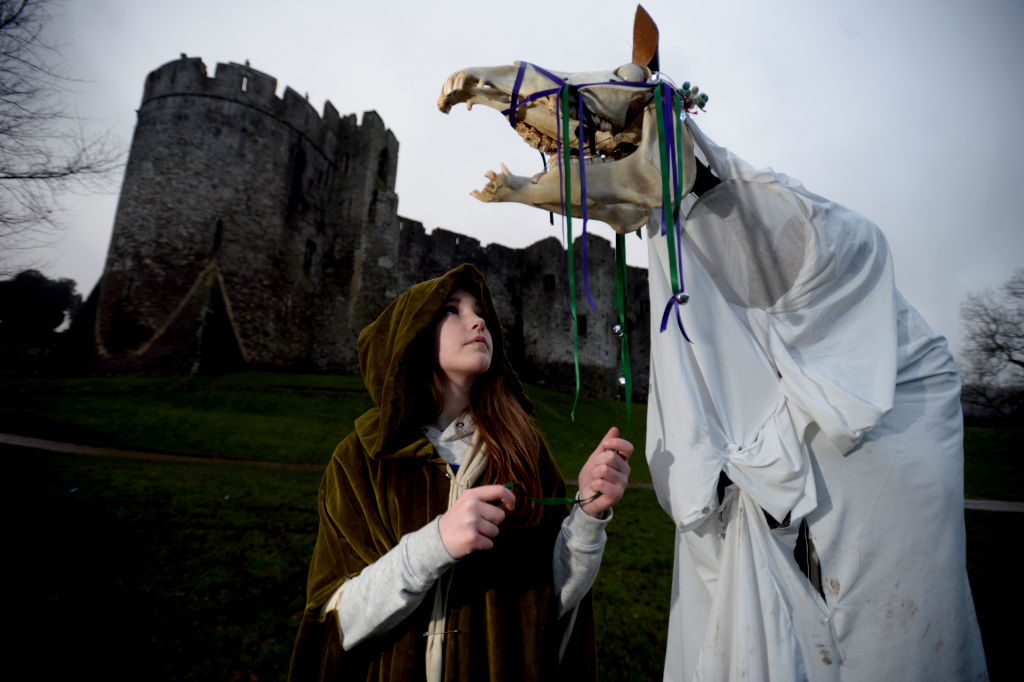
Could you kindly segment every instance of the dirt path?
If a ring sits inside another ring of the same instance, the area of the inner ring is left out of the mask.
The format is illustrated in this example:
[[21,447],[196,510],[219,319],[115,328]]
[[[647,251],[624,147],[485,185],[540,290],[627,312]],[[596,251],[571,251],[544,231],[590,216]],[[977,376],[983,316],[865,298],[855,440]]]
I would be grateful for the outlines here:
[[[209,463],[278,469],[289,469],[319,471],[323,470],[323,464],[276,462],[183,455],[83,445],[9,434],[0,434],[0,444],[61,453],[90,456],[126,458],[151,461],[174,462]],[[1024,513],[1024,502],[992,500],[965,499],[965,508],[972,510],[997,511]],[[646,482],[631,482],[628,487],[640,489],[653,490],[653,484]],[[576,485],[576,480],[567,479],[567,484]]]

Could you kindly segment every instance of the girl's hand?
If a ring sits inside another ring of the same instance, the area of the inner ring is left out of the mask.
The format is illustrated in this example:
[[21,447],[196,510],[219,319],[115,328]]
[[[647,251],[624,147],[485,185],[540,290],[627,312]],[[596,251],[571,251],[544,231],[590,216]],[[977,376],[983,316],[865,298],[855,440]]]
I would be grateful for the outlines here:
[[579,503],[584,511],[595,517],[603,517],[610,508],[623,497],[630,471],[628,460],[633,452],[633,445],[628,441],[619,437],[619,429],[612,427],[581,469],[578,479],[580,489],[579,498],[585,500],[598,492],[602,493],[597,498]]
[[452,506],[439,520],[439,528],[442,542],[445,548],[454,559],[460,559],[475,551],[491,549],[494,545],[492,539],[499,534],[499,525],[506,517],[506,509],[511,510],[515,505],[515,496],[510,490],[501,485],[488,485],[469,489],[463,492]]

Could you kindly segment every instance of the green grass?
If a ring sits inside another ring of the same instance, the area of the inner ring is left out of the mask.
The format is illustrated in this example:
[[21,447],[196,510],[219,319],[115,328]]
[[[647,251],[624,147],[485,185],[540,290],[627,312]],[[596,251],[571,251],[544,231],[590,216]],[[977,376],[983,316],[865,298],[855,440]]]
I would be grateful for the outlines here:
[[968,498],[1024,501],[1024,429],[969,427],[965,429],[965,493]]
[[673,567],[675,526],[658,505],[654,491],[633,489],[614,508],[615,517],[608,527],[608,542],[601,570],[593,587],[597,622],[597,647],[601,680],[660,680],[665,653]]
[[[219,377],[30,379],[0,378],[0,431],[86,444],[237,459],[314,463],[325,463],[337,443],[351,430],[353,421],[372,405],[357,375],[306,375],[248,372]],[[573,478],[605,433],[614,424],[625,430],[625,404],[599,398],[581,401],[574,424],[569,418],[572,397],[535,387],[529,391],[538,421],[567,476]],[[634,405],[630,437],[642,454],[646,405]],[[644,457],[635,458],[633,480],[651,481]]]
[[303,603],[305,576],[316,530],[315,500],[320,473],[300,470],[272,470],[216,464],[184,464],[58,455],[4,448],[3,453],[16,480],[24,482],[24,542],[32,559],[26,581],[41,603],[29,612],[29,630],[48,634],[22,643],[30,650],[47,647],[59,638],[61,653],[40,651],[47,668],[47,677],[116,680],[283,680]]
[[[89,623],[63,645],[66,654],[51,662],[58,672],[110,680],[233,679],[283,680],[303,603],[305,576],[316,532],[315,500],[320,473],[293,469],[277,470],[221,464],[169,463],[50,454],[10,447],[0,448],[14,480],[23,481],[24,546],[34,559],[28,581],[42,601],[29,620],[33,630],[67,614],[78,624],[85,613]],[[609,548],[595,590],[602,680],[657,679],[664,650],[671,577],[673,525],[657,507],[652,491],[632,490],[616,509],[617,519],[609,529]],[[44,643],[30,640],[23,643],[31,649]]]
[[[315,537],[318,472],[292,468],[270,469],[227,463],[157,462],[61,455],[4,447],[9,495],[17,509],[14,565],[16,594],[28,599],[29,620],[15,645],[53,677],[71,675],[112,680],[282,680],[302,605],[306,567]],[[368,402],[357,377],[249,373],[213,378],[0,379],[0,431],[94,444],[244,459],[322,463]],[[602,680],[660,679],[671,590],[673,526],[649,490],[632,489],[616,508],[602,570],[594,587]],[[1014,627],[1009,619],[1024,605],[1014,593],[1006,594],[1010,550],[1024,530],[1024,514],[968,512],[968,567],[994,679],[1010,679]],[[623,425],[624,405],[610,400],[582,400],[575,424],[568,418],[571,397],[541,389],[530,389],[538,418],[566,475],[572,477],[610,424]],[[1020,431],[967,429],[967,491],[970,496],[1021,500]],[[635,405],[630,436],[642,454],[645,408]],[[633,481],[651,480],[642,455],[633,459]],[[51,651],[54,638],[60,638],[59,656]]]
[[25,435],[90,444],[218,457],[293,462],[324,462],[349,429],[353,420],[371,405],[358,376],[334,376],[245,373],[219,377],[179,378],[98,378],[55,380],[8,380],[0,382],[0,429]]
[[1018,513],[967,510],[965,514],[967,541],[967,566],[974,602],[986,652],[990,676],[992,681],[1020,679],[1020,667],[1018,653],[1020,627],[1018,618],[1024,609],[1024,597],[1016,590],[1013,575],[1017,575],[1013,557],[1024,534],[1024,514]]

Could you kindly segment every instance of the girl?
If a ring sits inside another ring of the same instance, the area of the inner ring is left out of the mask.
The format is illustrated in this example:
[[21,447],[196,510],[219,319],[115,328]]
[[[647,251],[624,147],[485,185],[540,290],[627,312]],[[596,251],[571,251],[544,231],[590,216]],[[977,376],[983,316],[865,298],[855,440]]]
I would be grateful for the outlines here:
[[612,427],[579,473],[578,504],[550,504],[565,495],[563,480],[544,442],[525,411],[529,405],[505,355],[500,327],[482,274],[464,264],[441,277],[418,284],[394,300],[358,338],[360,367],[375,406],[355,421],[355,431],[338,446],[324,477],[318,497],[320,528],[308,578],[307,605],[294,650],[290,674],[291,680],[480,680],[595,679],[593,625],[588,592],[599,566],[612,505],[623,497],[633,446]]

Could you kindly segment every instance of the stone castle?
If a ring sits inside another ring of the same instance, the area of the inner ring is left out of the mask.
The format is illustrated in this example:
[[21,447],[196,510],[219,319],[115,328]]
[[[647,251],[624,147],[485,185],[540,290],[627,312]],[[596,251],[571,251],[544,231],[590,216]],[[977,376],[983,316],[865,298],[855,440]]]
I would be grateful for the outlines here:
[[[399,216],[394,192],[399,142],[374,111],[343,116],[327,101],[322,116],[290,87],[278,99],[275,79],[244,64],[219,64],[210,78],[201,59],[182,56],[147,75],[104,272],[73,330],[85,346],[93,370],[101,372],[190,373],[264,367],[310,371],[358,371],[355,338],[392,298],[412,284],[466,262],[475,264],[488,278],[508,341],[508,352],[524,380],[563,389],[574,385],[569,317],[565,300],[564,252],[553,237],[519,250],[438,229],[428,234],[420,223]],[[617,388],[619,340],[613,331],[614,251],[605,239],[589,238],[590,286],[599,310],[580,304],[580,358],[586,392],[612,396]],[[646,270],[629,268],[630,326],[635,395],[646,394],[649,338]]]

